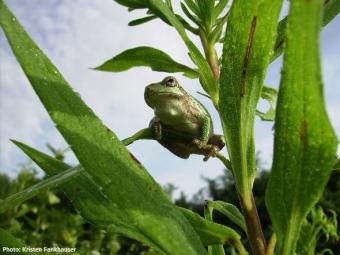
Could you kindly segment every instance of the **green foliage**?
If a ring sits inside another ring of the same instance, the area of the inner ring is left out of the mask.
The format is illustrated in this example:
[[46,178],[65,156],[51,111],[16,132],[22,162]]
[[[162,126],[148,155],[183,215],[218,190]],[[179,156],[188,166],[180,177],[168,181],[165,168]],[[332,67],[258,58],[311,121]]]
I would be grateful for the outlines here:
[[215,210],[223,214],[234,223],[244,230],[245,232],[247,231],[246,228],[245,221],[243,216],[236,206],[232,205],[234,204],[227,203],[223,201],[207,201],[207,207]]
[[[0,228],[0,246],[3,247],[8,247],[8,248],[16,250],[17,249],[23,249],[21,248],[26,246],[25,245],[16,239],[16,238],[6,231]],[[38,254],[34,252],[27,253],[29,252],[19,252],[26,255],[29,254]],[[3,253],[5,252],[2,249]]]
[[[323,5],[322,26],[325,26],[339,14],[340,10],[340,1],[338,0],[325,0]],[[287,25],[287,17],[286,17],[280,21],[277,27],[277,35],[275,44],[274,48],[274,52],[271,61],[273,61],[281,55],[283,51],[285,38],[285,32]]]
[[[117,235],[113,233],[107,233],[99,228],[86,222],[73,208],[71,204],[61,190],[56,192],[45,190],[33,198],[26,202],[13,207],[0,215],[0,226],[8,231],[23,243],[27,244],[32,247],[39,247],[43,246],[50,247],[76,247],[79,254],[91,254],[91,252],[96,252],[104,254],[115,254],[120,248]],[[0,186],[4,187],[2,184],[6,183],[7,187],[1,195],[2,199],[11,194],[14,194],[30,187],[35,184],[40,183],[40,179],[36,177],[35,169],[29,166],[21,169],[20,173],[16,179],[12,181],[5,175],[1,175]],[[21,245],[16,245],[6,239],[2,236],[1,241],[3,241],[2,246],[17,247],[21,247]]]
[[[122,222],[123,215],[106,199],[105,194],[102,193],[100,188],[87,176],[80,166],[72,168],[70,166],[19,142],[15,142],[22,150],[48,174],[53,176],[38,183],[40,186],[35,185],[28,188],[34,191],[35,195],[41,192],[47,187],[52,188],[56,185],[62,188],[75,207],[82,215],[86,219],[96,225],[103,226],[110,225],[110,229],[116,232],[130,237],[152,246],[156,246],[150,240],[146,239],[142,236],[135,233],[128,222]],[[190,211],[179,208],[182,213],[194,228],[204,245],[209,245],[219,243],[240,243],[240,236],[233,230],[224,226],[207,221]],[[76,172],[78,179],[71,179],[74,175],[70,176],[70,172]],[[16,193],[16,196],[27,193],[27,189],[22,192]],[[56,176],[62,176],[65,178],[58,178],[59,183],[56,182]],[[64,179],[70,177],[68,183],[64,184]],[[19,201],[22,202],[27,199],[23,198]],[[3,203],[7,205],[7,198]],[[62,169],[70,169],[61,172]],[[11,196],[9,201],[12,202]]]
[[[333,129],[328,119],[323,100],[321,74],[319,56],[319,34],[321,23],[321,2],[317,0],[303,3],[292,2],[286,35],[287,39],[284,57],[283,72],[278,99],[277,113],[275,123],[273,172],[269,184],[266,198],[268,208],[278,240],[278,254],[294,254],[296,247],[296,243],[303,220],[319,199],[326,184],[335,161],[337,142]],[[299,50],[302,48],[308,48],[308,50]]]
[[[334,18],[340,11],[340,0],[325,1],[323,5],[320,0],[302,1],[292,0],[288,18],[278,21],[282,1],[234,0],[229,10],[228,0],[184,0],[180,5],[184,15],[176,14],[171,0],[115,0],[131,11],[137,9],[146,9],[146,16],[130,21],[129,26],[140,25],[158,18],[175,29],[188,49],[194,68],[178,63],[162,51],[149,47],[138,47],[124,51],[95,69],[105,71],[118,72],[139,66],[149,67],[155,71],[173,73],[178,71],[191,78],[197,78],[218,112],[221,120],[230,161],[220,152],[216,156],[233,175],[223,176],[224,191],[216,186],[217,181],[207,179],[210,195],[214,200],[206,201],[204,209],[197,210],[197,200],[203,201],[207,195],[202,192],[196,194],[194,202],[189,203],[192,211],[173,205],[165,192],[125,147],[133,142],[142,139],[153,139],[151,128],[144,128],[125,140],[119,141],[116,135],[104,125],[73,90],[51,62],[31,39],[4,3],[0,0],[0,24],[21,67],[51,118],[79,161],[79,165],[74,167],[62,162],[64,152],[49,146],[55,159],[19,142],[14,142],[45,171],[47,178],[39,180],[29,172],[22,172],[14,182],[1,175],[0,195],[4,199],[0,201],[1,223],[0,236],[3,245],[21,246],[21,242],[34,246],[76,246],[80,254],[99,252],[105,254],[207,254],[212,255],[249,254],[245,247],[255,255],[310,254],[329,251],[319,243],[338,238],[336,214],[339,215],[340,203],[332,201],[339,196],[339,182],[332,183],[336,191],[329,189],[320,197],[332,170],[339,170],[339,159],[336,163],[336,138],[328,119],[323,100],[318,41],[320,29]],[[256,114],[264,121],[275,121],[275,140],[273,170],[264,199],[264,193],[268,173],[264,172],[256,182],[256,161],[254,127]],[[284,66],[279,91],[262,85],[268,65],[284,51]],[[268,101],[271,107],[264,113],[256,110],[260,97]],[[127,239],[118,239],[117,233],[141,242],[153,248],[146,248],[136,243],[124,245]],[[200,38],[203,53],[188,35],[187,31]],[[54,193],[50,189],[60,187],[72,203],[75,211],[60,191]],[[218,42],[223,42],[223,55],[219,56],[215,48]],[[183,194],[176,204],[189,206]],[[314,207],[320,198],[324,210]],[[215,223],[222,217],[224,225]],[[269,246],[265,242],[271,235]],[[332,208],[333,216],[327,210]],[[266,210],[265,199],[270,217]],[[235,206],[239,200],[239,209]]]
[[4,212],[9,209],[16,206],[25,201],[35,196],[39,193],[43,191],[52,187],[60,185],[68,181],[72,178],[76,177],[81,174],[82,169],[79,167],[75,167],[67,170],[62,173],[53,176],[49,178],[39,182],[27,189],[22,191],[23,192],[18,192],[8,197],[3,201],[2,202],[0,206],[0,213]]
[[226,143],[230,159],[231,159],[233,172],[241,202],[248,229],[247,233],[251,242],[252,250],[254,254],[265,254],[265,241],[262,235],[262,231],[255,212],[255,206],[252,201],[252,187],[256,172],[255,159],[254,124],[257,104],[260,96],[267,67],[270,61],[276,33],[276,28],[282,1],[234,1],[231,7],[223,50],[220,87],[219,102],[220,114],[223,126]]
[[[206,254],[204,248],[194,230],[181,213],[176,210],[162,190],[145,170],[144,168],[134,161],[122,143],[117,139],[116,135],[107,128],[83,102],[63,78],[55,67],[29,37],[4,4],[1,2],[0,11],[1,15],[0,22],[12,49],[30,82],[60,132],[71,146],[81,165],[102,191],[109,203],[119,209],[120,214],[124,215],[121,221],[128,222],[131,231],[137,236],[142,236],[144,241],[153,239],[152,243],[158,250],[169,253],[186,254]],[[36,64],[31,65],[32,61]]]
[[240,194],[244,199],[246,207],[251,208],[250,201],[250,192],[253,180],[255,176],[255,160],[253,130],[257,102],[258,102],[266,69],[269,61],[274,42],[276,25],[281,5],[281,1],[265,1],[261,2],[256,0],[244,2],[240,1],[235,1],[231,9],[228,21],[228,29],[226,35],[223,52],[220,97],[220,107],[227,147],[233,166],[233,170]]
[[155,71],[172,73],[179,72],[183,72],[185,76],[195,78],[199,75],[197,72],[191,68],[179,63],[175,61],[168,55],[160,50],[149,47],[139,47],[130,49],[123,52],[114,57],[103,64],[94,69],[104,71],[118,72],[125,71],[133,67],[142,66],[147,66]]
[[[329,218],[324,212],[321,207],[313,208],[307,218],[303,222],[298,243],[298,249],[302,255],[306,255],[315,254],[316,247],[318,242],[323,236],[327,242],[329,239],[340,240],[337,231],[337,223],[336,216],[335,212],[330,211],[331,215]],[[323,251],[320,252],[323,253]]]

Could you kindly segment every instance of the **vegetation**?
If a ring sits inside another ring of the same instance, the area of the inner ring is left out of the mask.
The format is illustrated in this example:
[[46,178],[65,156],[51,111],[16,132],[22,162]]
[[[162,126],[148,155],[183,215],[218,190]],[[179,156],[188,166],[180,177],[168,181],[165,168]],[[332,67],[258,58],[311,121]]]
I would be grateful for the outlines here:
[[[107,254],[130,255],[153,255],[158,253],[144,245],[131,239],[118,235],[108,229],[100,228],[89,222],[79,215],[69,200],[60,189],[48,190],[0,215],[0,226],[6,229],[24,243],[28,243],[33,247],[45,246],[50,247],[77,247],[77,254]],[[320,214],[320,207],[328,218],[323,217],[323,221],[318,223],[319,230],[317,239],[321,240],[315,250],[316,255],[327,249],[336,254],[340,253],[338,242],[337,225],[340,213],[339,197],[340,193],[340,172],[334,171],[317,206]],[[237,204],[238,199],[233,179],[229,171],[225,169],[224,174],[214,179],[204,178],[206,185],[190,199],[183,193],[174,201],[176,205],[187,208],[196,212],[203,216],[204,212],[202,206],[204,199],[208,198],[214,201],[225,201],[232,204]],[[0,175],[0,198],[3,199],[10,195],[21,191],[35,184],[41,180],[36,176],[37,170],[32,164],[28,163],[21,167],[19,174],[13,181],[7,175]],[[255,182],[254,196],[266,238],[269,238],[271,233],[270,219],[265,206],[264,193],[269,176],[269,172],[260,167],[261,171]],[[221,213],[216,213],[213,219],[217,222],[238,228],[234,223]],[[169,195],[177,188],[169,183],[165,188]],[[336,221],[332,218],[334,213],[338,215]],[[246,240],[245,233],[242,240]],[[63,154],[54,155],[59,157]]]
[[[176,13],[170,0],[115,0],[130,10],[145,9],[148,16],[132,21],[129,25],[140,25],[157,17],[175,29],[188,49],[194,68],[180,64],[159,49],[140,47],[130,49],[112,58],[96,69],[104,71],[119,72],[135,66],[150,66],[154,71],[181,72],[189,78],[196,79],[212,102],[221,119],[228,156],[221,153],[211,154],[222,161],[231,174],[222,177],[222,183],[234,183],[223,187],[234,189],[224,197],[218,198],[219,189],[212,185],[217,180],[207,180],[213,200],[204,202],[202,215],[174,204],[137,159],[125,147],[136,139],[153,139],[150,128],[143,129],[122,142],[95,114],[82,100],[30,37],[4,3],[0,0],[0,24],[13,51],[24,72],[49,115],[79,161],[79,165],[73,166],[17,141],[12,141],[46,173],[46,178],[39,180],[25,172],[12,184],[4,179],[5,186],[17,192],[0,202],[0,213],[4,214],[4,229],[0,230],[2,246],[22,246],[21,241],[33,246],[37,242],[48,242],[40,230],[49,231],[48,224],[55,224],[56,231],[51,244],[78,245],[80,253],[92,249],[103,253],[120,251],[121,243],[116,234],[136,240],[153,249],[144,252],[181,255],[210,255],[237,254],[272,255],[315,254],[315,248],[324,254],[323,246],[330,237],[337,238],[336,213],[340,206],[328,200],[334,193],[326,191],[320,203],[323,207],[315,207],[322,195],[333,169],[339,168],[336,154],[337,140],[325,108],[320,64],[319,31],[340,12],[340,0],[323,1],[317,0],[302,1],[291,0],[288,18],[278,21],[283,1],[234,0],[229,8],[227,0],[184,0],[181,4],[183,15]],[[263,185],[266,174],[262,175],[260,184],[254,182],[257,174],[254,129],[256,114],[264,121],[274,121],[274,157],[268,184]],[[263,84],[267,68],[282,52],[284,57],[280,86],[278,91]],[[257,112],[257,104],[261,97],[270,102],[272,108],[266,113]],[[47,190],[56,187],[62,190],[74,207],[69,207],[64,196]],[[187,32],[199,37],[203,52],[191,40]],[[19,223],[33,229],[29,237],[24,237]],[[216,224],[216,211],[229,218]],[[224,44],[222,55],[214,49],[218,43]],[[178,204],[188,205],[183,195]],[[38,206],[22,204],[29,199]],[[87,222],[92,224],[90,230],[86,228]],[[208,195],[201,192],[196,198]],[[59,220],[66,214],[68,220]],[[45,210],[53,210],[51,216]],[[194,143],[201,147],[207,144]],[[26,182],[29,188],[22,188]],[[332,206],[333,212],[327,211]]]

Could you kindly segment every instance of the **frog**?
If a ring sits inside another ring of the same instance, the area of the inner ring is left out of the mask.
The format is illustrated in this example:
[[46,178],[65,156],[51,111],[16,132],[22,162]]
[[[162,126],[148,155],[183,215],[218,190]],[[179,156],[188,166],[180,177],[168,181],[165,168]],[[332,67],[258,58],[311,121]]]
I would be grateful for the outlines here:
[[161,145],[180,158],[187,159],[192,154],[204,155],[203,161],[207,161],[210,157],[215,157],[220,150],[226,145],[222,135],[214,134],[213,128],[213,124],[211,116],[201,102],[184,90],[174,76],[168,76],[159,82],[150,84],[145,87],[144,98],[147,105],[154,110],[154,116],[150,122],[149,127],[152,131],[153,138],[158,141]]

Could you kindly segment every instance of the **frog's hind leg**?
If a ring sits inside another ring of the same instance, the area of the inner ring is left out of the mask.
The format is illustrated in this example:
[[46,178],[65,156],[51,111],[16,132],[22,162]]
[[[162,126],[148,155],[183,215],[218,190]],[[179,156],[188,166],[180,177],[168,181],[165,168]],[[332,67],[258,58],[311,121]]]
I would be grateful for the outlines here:
[[206,161],[211,157],[215,157],[216,155],[225,145],[224,141],[223,136],[219,135],[212,135],[206,144],[202,144],[198,139],[194,139],[193,143],[196,144],[200,152],[199,154],[203,154],[204,155],[204,159],[202,160]]
[[159,140],[158,142],[171,152],[177,156],[181,158],[186,159],[190,157],[191,151],[185,144],[177,142],[169,141],[170,140],[163,141],[165,140]]

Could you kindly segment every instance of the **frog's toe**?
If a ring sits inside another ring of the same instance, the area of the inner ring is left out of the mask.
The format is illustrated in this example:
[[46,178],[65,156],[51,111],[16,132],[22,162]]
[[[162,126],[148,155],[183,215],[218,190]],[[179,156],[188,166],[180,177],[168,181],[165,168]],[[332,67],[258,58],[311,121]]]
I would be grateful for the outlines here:
[[197,146],[198,149],[202,149],[204,146],[204,145],[201,140],[200,140],[196,138],[192,141],[193,144]]
[[220,147],[215,146],[211,146],[209,150],[208,151],[208,152],[203,159],[205,161],[206,161],[211,157],[216,157],[216,156],[220,149],[218,148]]

